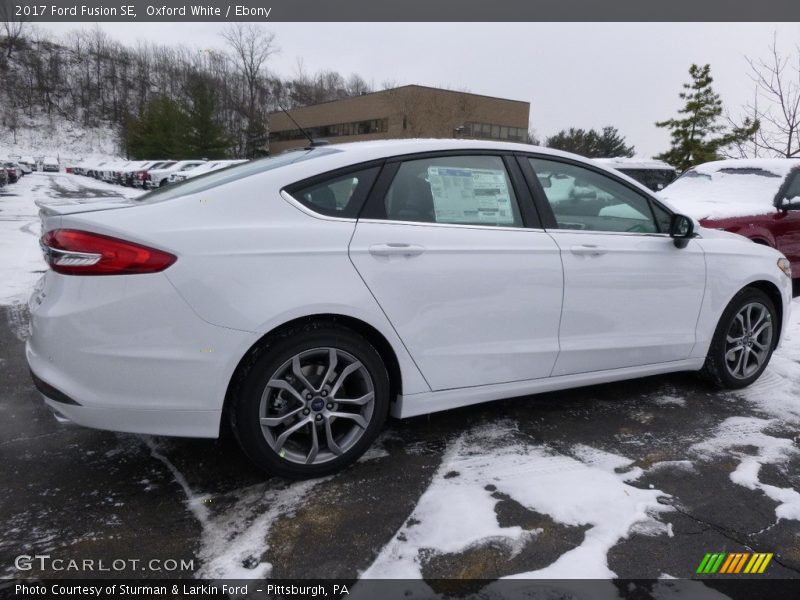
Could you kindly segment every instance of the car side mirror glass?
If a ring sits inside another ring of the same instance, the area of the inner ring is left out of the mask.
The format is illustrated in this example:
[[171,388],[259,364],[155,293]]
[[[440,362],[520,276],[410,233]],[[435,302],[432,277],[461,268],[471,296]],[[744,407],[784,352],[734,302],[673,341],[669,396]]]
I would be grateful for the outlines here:
[[671,219],[669,234],[677,248],[685,248],[688,244],[689,240],[694,236],[694,222],[690,217],[680,214],[674,214]]

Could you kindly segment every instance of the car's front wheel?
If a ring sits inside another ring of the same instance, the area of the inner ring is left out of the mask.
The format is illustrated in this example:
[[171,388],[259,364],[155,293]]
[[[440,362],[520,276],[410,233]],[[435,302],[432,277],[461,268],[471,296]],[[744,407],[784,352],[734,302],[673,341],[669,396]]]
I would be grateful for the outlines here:
[[353,462],[366,451],[381,429],[388,413],[390,388],[387,372],[379,354],[372,345],[353,331],[335,324],[309,324],[285,331],[270,342],[267,348],[255,361],[239,386],[230,414],[233,430],[243,450],[259,467],[272,474],[295,479],[323,476],[336,471]]
[[777,317],[774,303],[763,291],[753,288],[745,288],[734,297],[725,310],[718,324],[710,347],[703,370],[704,375],[720,388],[737,389],[749,385],[761,375],[768,364],[775,346],[777,332]]

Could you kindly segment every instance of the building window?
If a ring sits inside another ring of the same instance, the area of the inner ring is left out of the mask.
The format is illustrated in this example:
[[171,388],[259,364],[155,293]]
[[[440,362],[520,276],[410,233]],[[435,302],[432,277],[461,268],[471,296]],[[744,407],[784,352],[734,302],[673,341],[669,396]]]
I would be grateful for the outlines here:
[[[311,127],[306,127],[305,130],[314,138],[327,138],[384,133],[388,131],[388,118],[375,119]],[[298,129],[275,131],[271,132],[269,136],[270,142],[279,142],[304,139],[307,137]]]
[[523,128],[510,126],[473,122],[468,122],[463,125],[463,133],[465,137],[520,142],[525,142],[527,139],[527,130]]

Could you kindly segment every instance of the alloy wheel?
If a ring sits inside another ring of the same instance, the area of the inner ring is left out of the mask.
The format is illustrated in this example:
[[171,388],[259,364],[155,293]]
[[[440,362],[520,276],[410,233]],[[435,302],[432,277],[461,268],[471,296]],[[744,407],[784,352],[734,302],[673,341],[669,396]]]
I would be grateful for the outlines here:
[[768,308],[760,302],[750,302],[742,307],[733,318],[727,332],[725,350],[725,366],[732,377],[739,379],[747,379],[760,369],[770,355],[773,337],[773,329],[772,316]]
[[259,416],[262,433],[270,448],[282,458],[293,463],[309,465],[328,462],[348,452],[361,438],[369,425],[375,406],[375,392],[373,380],[365,366],[356,357],[341,349],[327,347],[307,350],[296,354],[282,364],[269,379],[261,396]]

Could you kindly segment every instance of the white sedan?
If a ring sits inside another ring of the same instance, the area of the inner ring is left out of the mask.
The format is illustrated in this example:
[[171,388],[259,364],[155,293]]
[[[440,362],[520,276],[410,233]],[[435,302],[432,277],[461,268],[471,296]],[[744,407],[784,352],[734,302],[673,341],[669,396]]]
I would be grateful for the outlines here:
[[42,246],[51,267],[30,299],[33,331],[26,352],[36,385],[58,417],[91,427],[160,435],[216,437],[226,418],[247,455],[266,471],[289,477],[318,477],[351,463],[373,442],[388,414],[403,418],[496,399],[678,371],[700,371],[722,388],[750,385],[765,369],[788,318],[791,295],[790,267],[781,253],[732,234],[705,229],[670,208],[633,180],[573,155],[526,145],[460,140],[397,140],[315,147],[254,161],[165,188],[135,199],[44,207]]
[[212,160],[190,169],[173,173],[170,175],[168,180],[170,184],[184,181],[202,175],[247,162],[247,160],[235,159],[229,160]]
[[148,189],[156,188],[169,184],[169,179],[172,174],[193,169],[205,163],[205,160],[184,160],[170,163],[166,166],[156,169],[148,169],[146,175],[143,180],[143,188]]

